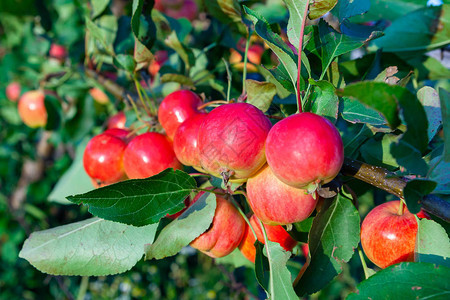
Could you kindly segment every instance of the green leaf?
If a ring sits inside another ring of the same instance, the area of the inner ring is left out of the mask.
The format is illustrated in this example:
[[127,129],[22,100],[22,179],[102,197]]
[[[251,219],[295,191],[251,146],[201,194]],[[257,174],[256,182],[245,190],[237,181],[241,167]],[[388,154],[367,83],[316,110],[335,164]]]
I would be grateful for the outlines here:
[[134,70],[132,71],[137,71],[147,67],[148,65],[154,57],[150,50],[144,45],[136,38],[135,39],[134,60],[136,65]]
[[205,1],[204,3],[209,13],[214,17],[221,21],[222,23],[227,24],[234,23],[238,23],[242,22],[241,15],[241,8],[237,0],[213,0],[209,1]]
[[405,187],[403,191],[404,197],[409,211],[415,214],[419,212],[421,207],[420,203],[422,198],[427,195],[431,193],[436,187],[437,183],[433,181],[424,179],[415,179],[408,182]]
[[339,0],[337,4],[333,10],[333,13],[338,17],[340,22],[351,17],[358,15],[363,14],[369,10],[371,6],[371,1],[369,0],[361,0],[357,1],[351,0]]
[[312,20],[316,19],[324,15],[335,7],[338,2],[338,0],[320,0],[316,1],[312,1],[309,6],[309,18]]
[[120,68],[122,68],[128,72],[131,73],[133,73],[135,69],[136,65],[133,56],[124,54],[118,54],[114,59],[115,65],[116,65]]
[[444,137],[444,159],[446,162],[450,162],[450,93],[444,89],[443,88],[439,88],[439,94],[440,102],[442,117]]
[[107,8],[110,1],[111,0],[93,0],[91,1],[92,7],[92,18],[94,19],[102,13]]
[[426,86],[417,91],[417,96],[419,100],[424,107],[425,113],[426,113],[429,126],[428,127],[428,141],[430,142],[436,134],[442,123],[442,117],[441,113],[439,96],[436,90],[430,87]]
[[342,196],[338,196],[329,207],[323,207],[314,220],[309,236],[309,246],[311,258],[310,264],[301,278],[295,287],[296,295],[303,296],[306,294],[311,294],[321,289],[337,275],[342,272],[341,262],[348,262],[353,255],[355,249],[358,245],[360,238],[360,218],[358,212],[350,200]]
[[84,169],[83,162],[83,154],[87,144],[90,138],[87,137],[77,146],[75,155],[75,159],[70,167],[62,176],[57,183],[48,197],[49,202],[56,202],[60,204],[72,204],[70,201],[66,200],[66,197],[72,194],[76,194],[83,193],[90,191],[93,187],[91,180],[87,174]]
[[[151,17],[151,11],[155,1],[151,1],[144,6],[145,0],[133,0],[132,7],[132,12],[131,25],[132,31],[135,37],[146,47],[150,50],[152,47],[156,39],[156,27]],[[145,11],[142,10],[145,8]]]
[[391,145],[398,142],[398,137],[390,134],[385,134],[381,140],[372,139],[362,145],[360,151],[364,161],[370,164],[379,166],[384,167],[390,170],[394,170],[398,167],[398,163],[395,157],[391,153]]
[[276,94],[276,87],[273,83],[267,82],[261,82],[254,80],[248,79],[246,80],[247,98],[247,102],[255,106],[261,110],[261,111],[266,112],[269,108],[272,102],[273,98]]
[[176,219],[168,225],[162,230],[153,244],[146,246],[145,255],[145,260],[154,259],[160,259],[175,255],[183,248],[203,233],[209,228],[214,217],[216,206],[216,195],[212,193],[205,193],[192,205]]
[[361,16],[351,19],[357,22],[365,22],[383,19],[392,21],[398,18],[403,16],[408,13],[418,9],[426,6],[428,2],[421,0],[379,0],[375,1],[372,1],[368,12]]
[[86,18],[85,23],[86,21],[86,27],[94,41],[99,42],[103,49],[99,49],[107,52],[105,53],[109,55],[114,55],[114,50],[113,45],[115,40],[118,27],[117,18],[114,16],[108,15],[104,15],[95,20],[95,22],[91,21],[92,20]]
[[282,0],[284,1],[289,12],[289,18],[287,27],[286,31],[287,31],[288,38],[291,44],[298,50],[300,36],[301,26],[306,5],[306,1],[304,0],[299,1],[291,0]]
[[191,49],[190,49],[184,45],[180,42],[175,31],[173,31],[166,39],[165,41],[164,41],[166,45],[174,50],[181,58],[185,64],[188,69],[192,66],[196,65],[195,64],[195,57]]
[[432,170],[429,177],[433,181],[437,182],[437,187],[433,191],[434,194],[443,194],[450,195],[450,162],[443,161],[443,155],[435,158],[430,161],[430,165]]
[[369,50],[374,51],[381,48],[386,52],[391,52],[429,50],[439,48],[450,43],[450,5],[445,5],[441,6],[432,6],[421,8],[395,20],[385,31],[384,36],[371,43]]
[[274,33],[268,23],[261,15],[245,6],[244,5],[244,9],[248,17],[252,22],[254,24],[256,33],[262,38],[263,38],[272,51],[276,54],[287,73],[294,89],[296,95],[297,94],[296,90],[297,74],[297,60],[296,56],[293,52],[282,39],[278,34]]
[[263,244],[257,240],[256,240],[254,245],[256,250],[255,259],[255,275],[257,280],[259,284],[266,292],[269,297],[270,268],[270,267],[268,259],[263,253],[264,248],[264,244]]
[[360,283],[357,287],[357,292],[349,295],[347,300],[362,299],[447,299],[450,295],[450,269],[443,266],[437,266],[427,263],[401,263],[389,267],[376,273],[368,279]]
[[294,299],[298,299],[293,287],[292,284],[291,274],[290,273],[286,266],[286,264],[290,257],[291,253],[284,250],[278,243],[274,242],[268,241],[268,245],[265,246],[270,268],[269,291],[270,295],[270,299],[276,300],[278,299],[283,300]]
[[132,268],[142,257],[144,253],[144,244],[152,242],[157,228],[157,224],[140,227],[136,227],[95,218],[57,227],[42,231],[34,232],[25,242],[18,256],[25,259],[42,272],[54,275],[101,276],[122,273]]
[[62,115],[62,109],[60,101],[54,96],[50,95],[46,95],[45,97],[45,101],[44,102],[48,117],[47,118],[47,122],[45,126],[45,129],[50,131],[52,130],[56,130],[60,127],[61,123]]
[[347,121],[353,123],[365,123],[373,125],[382,125],[386,124],[386,120],[381,114],[357,100],[346,97],[343,97],[343,102],[342,118]]
[[450,240],[444,228],[433,220],[421,219],[419,223],[418,231],[416,239],[415,254],[415,262],[426,262],[450,267]]
[[161,82],[163,83],[172,82],[176,82],[187,87],[195,87],[195,84],[192,79],[188,77],[181,74],[180,74],[167,73],[162,76],[161,77]]
[[160,173],[146,179],[134,179],[121,182],[91,191],[87,193],[79,195],[67,197],[69,201],[78,204],[82,203],[88,206],[88,210],[94,215],[106,219],[136,226],[141,226],[156,223],[167,214],[173,214],[181,210],[184,206],[184,200],[196,186],[195,180],[187,174],[179,170],[167,169]]
[[231,265],[235,268],[243,267],[244,266],[250,268],[254,268],[254,264],[246,258],[243,255],[241,251],[237,248],[233,251],[233,252],[226,256],[218,258],[215,259],[215,263],[220,264],[227,264]]
[[331,122],[336,123],[338,115],[339,101],[338,97],[335,93],[335,88],[330,82],[326,81],[315,81],[310,78],[309,82],[313,87],[313,92],[311,98],[311,106],[310,111],[317,114],[325,117],[331,121]]

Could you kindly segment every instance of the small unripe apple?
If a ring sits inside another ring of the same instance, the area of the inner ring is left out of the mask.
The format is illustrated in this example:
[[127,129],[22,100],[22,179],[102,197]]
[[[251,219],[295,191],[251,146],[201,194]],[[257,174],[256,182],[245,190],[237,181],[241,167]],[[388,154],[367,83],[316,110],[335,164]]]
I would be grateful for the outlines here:
[[251,176],[255,173],[264,165],[266,160],[264,148],[267,135],[272,125],[269,119],[265,116],[261,110],[250,104],[246,103],[233,103],[220,106],[212,110],[207,116],[200,127],[198,139],[198,147],[200,155],[200,162],[203,169],[214,176],[221,177],[223,173],[229,173],[231,179],[245,179]]
[[15,102],[19,99],[21,91],[21,87],[19,83],[15,82],[13,82],[9,84],[8,85],[6,88],[6,95],[8,99],[14,102]]
[[83,164],[86,172],[90,177],[98,182],[109,184],[117,182],[124,179],[125,175],[123,163],[123,157],[126,146],[126,143],[121,139],[115,136],[108,134],[101,134],[92,138],[87,145],[83,157]]
[[[279,225],[275,225],[275,226],[263,224],[267,235],[268,240],[277,243],[287,251],[291,251],[297,243],[286,231],[283,227]],[[255,240],[256,242],[254,235],[249,226],[247,226],[244,236],[239,247],[240,250],[244,256],[248,259],[253,262],[255,261],[256,250],[254,246]],[[257,238],[261,243],[265,244],[264,234],[258,221],[255,215],[252,215],[249,220],[252,227],[255,231]]]
[[103,105],[107,104],[109,102],[109,98],[108,97],[103,91],[98,88],[91,88],[89,91],[89,93],[96,102]]
[[[233,250],[237,248],[241,241],[244,234],[246,223],[245,221],[236,208],[230,202],[218,195],[216,196],[216,208],[214,217],[211,225],[209,229],[194,240],[190,244],[193,248],[197,249],[211,257],[216,258],[225,256],[231,253]],[[194,198],[193,203],[198,199],[203,192],[201,192]]]
[[267,161],[270,167],[278,178],[285,183],[294,187],[303,188],[313,192],[318,186],[329,182],[334,179],[339,172],[342,166],[344,158],[344,152],[342,139],[338,131],[334,125],[324,117],[307,112],[292,115],[282,120],[273,126],[267,138],[266,145],[266,151]]
[[47,124],[47,111],[45,107],[45,97],[44,92],[37,90],[24,93],[19,100],[18,105],[18,111],[21,118],[24,123],[28,126],[32,128],[43,127]]
[[202,105],[202,101],[200,97],[196,94],[191,91],[187,90],[180,90],[172,93],[165,97],[165,98],[160,105],[158,111],[158,117],[159,121],[166,132],[167,136],[172,140],[175,133],[179,126],[186,120],[195,114],[199,113],[198,107]]
[[207,115],[206,113],[200,113],[191,117],[181,124],[178,128],[174,136],[173,145],[174,151],[178,159],[183,165],[196,167],[197,168],[201,168],[199,155],[198,144],[198,134],[200,126],[203,122]]
[[171,144],[165,135],[154,132],[148,132],[135,137],[127,146],[124,155],[124,167],[126,175],[131,179],[146,178],[157,174],[168,168],[182,169],[182,166],[176,157]]
[[391,265],[402,262],[410,262],[414,261],[414,253],[416,238],[418,227],[417,222],[413,214],[409,213],[405,205],[399,215],[399,210],[400,200],[383,203],[371,210],[362,223],[361,228],[361,242],[364,252],[370,261],[381,268],[385,268]]
[[50,46],[49,55],[49,56],[55,58],[59,60],[64,60],[67,56],[67,52],[66,47],[58,44],[53,44]]
[[122,111],[114,115],[109,118],[107,123],[107,127],[108,129],[117,128],[124,129],[126,126],[126,117],[124,112]]
[[313,211],[317,202],[306,190],[295,188],[284,183],[275,176],[270,167],[266,165],[254,176],[248,179],[247,184],[247,188],[248,202],[254,213],[263,223],[271,225],[285,225],[305,220]]

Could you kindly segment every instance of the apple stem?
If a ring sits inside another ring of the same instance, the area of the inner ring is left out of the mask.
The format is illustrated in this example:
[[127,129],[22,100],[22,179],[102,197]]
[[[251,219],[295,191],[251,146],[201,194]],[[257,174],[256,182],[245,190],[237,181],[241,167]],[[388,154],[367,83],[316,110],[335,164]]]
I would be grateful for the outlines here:
[[230,100],[231,88],[232,78],[232,74],[229,67],[229,63],[223,58],[222,57],[223,62],[224,62],[227,74],[227,80],[228,84],[227,91],[227,102],[231,101]]
[[[134,79],[137,92],[142,105],[144,109],[149,116],[153,116],[157,114],[153,113],[156,111],[156,108],[152,107],[148,108],[148,107],[144,100],[143,95],[144,95],[141,90],[142,88],[138,80],[136,78]],[[146,100],[148,100],[147,98]]]
[[364,271],[365,279],[368,279],[370,277],[369,270],[365,261],[363,253],[359,245],[357,247],[361,262],[362,266]]
[[297,83],[297,101],[299,114],[303,111],[302,104],[302,98],[300,89],[301,73],[301,60],[303,45],[304,26],[305,27],[309,6],[309,0],[306,1],[305,10],[303,16],[302,23],[300,29],[299,43],[298,52],[298,62]]
[[403,215],[404,211],[404,205],[403,200],[400,200],[400,201],[397,213],[399,216]]
[[299,272],[299,273],[295,279],[293,283],[293,287],[295,288],[295,287],[298,283],[302,277],[309,265],[311,260],[310,255],[309,253],[307,257],[306,256],[306,261]]
[[223,100],[213,100],[215,101],[210,101],[203,104],[197,107],[198,110],[201,110],[209,106],[217,104],[227,104],[229,103],[228,99],[227,101]]
[[[229,195],[229,199],[239,212],[246,222],[251,230],[256,240],[257,240],[256,232],[255,231],[248,218],[242,210],[238,203],[237,202],[232,195]],[[238,193],[238,191],[234,192],[237,194],[241,194],[242,195],[246,198],[247,196],[245,192]]]
[[89,276],[83,276],[81,280],[81,281],[77,297],[77,300],[81,300],[86,298],[85,297],[89,283]]

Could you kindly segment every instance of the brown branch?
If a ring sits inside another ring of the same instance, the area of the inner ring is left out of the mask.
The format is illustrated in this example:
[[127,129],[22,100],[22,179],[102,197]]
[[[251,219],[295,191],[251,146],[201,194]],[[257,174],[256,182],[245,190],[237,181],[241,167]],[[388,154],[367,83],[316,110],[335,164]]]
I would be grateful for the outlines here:
[[[341,170],[342,173],[347,176],[353,177],[370,184],[398,197],[403,199],[403,191],[407,184],[407,180],[398,177],[393,173],[383,168],[366,164],[358,161],[347,158],[345,158],[343,166]],[[421,201],[422,206],[424,210],[450,223],[450,203],[442,199],[435,195],[430,194],[424,197]]]
[[85,67],[85,72],[88,77],[94,79],[100,84],[110,93],[116,98],[122,100],[126,99],[126,93],[125,89],[115,83],[114,82],[99,74],[93,70],[86,68]]

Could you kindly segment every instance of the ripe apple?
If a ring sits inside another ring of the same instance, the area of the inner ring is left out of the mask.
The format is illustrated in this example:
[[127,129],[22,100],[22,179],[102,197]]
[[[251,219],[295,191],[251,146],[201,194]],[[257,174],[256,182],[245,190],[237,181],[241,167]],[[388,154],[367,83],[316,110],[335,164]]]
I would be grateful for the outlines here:
[[198,147],[200,155],[200,161],[202,168],[211,174],[218,177],[222,177],[222,174],[228,172],[231,179],[245,179],[249,177],[264,165],[266,160],[264,148],[267,135],[272,125],[269,119],[265,116],[261,110],[250,104],[246,103],[232,103],[220,106],[212,110],[207,116],[201,125],[198,136]]
[[385,268],[396,263],[410,261],[414,261],[414,253],[416,237],[418,229],[418,225],[414,216],[407,209],[404,205],[402,214],[399,214],[399,210],[400,200],[383,203],[371,210],[362,223],[361,228],[361,241],[362,247],[367,257],[376,265],[381,268]]
[[[249,45],[249,49],[247,53],[248,62],[252,63],[251,64],[247,64],[247,70],[250,72],[257,72],[257,67],[256,69],[255,65],[260,65],[261,63],[261,59],[263,52],[264,54],[264,47],[258,44],[254,44],[250,46]],[[233,49],[232,48],[230,53],[231,53],[229,61],[238,70],[243,70],[244,64],[243,59],[244,59],[242,55],[237,51]],[[244,49],[241,51],[245,51],[245,47]]]
[[165,9],[165,13],[169,16],[176,19],[183,18],[185,18],[191,21],[192,21],[197,17],[198,13],[198,8],[196,2],[193,0],[185,0],[182,6],[180,7],[168,7]]
[[191,91],[187,90],[180,90],[172,93],[165,97],[158,109],[158,118],[160,123],[166,132],[167,136],[172,140],[178,127],[186,120],[199,112],[197,108],[202,105],[202,101],[200,97],[196,94]]
[[130,179],[142,178],[146,178],[157,174],[168,168],[182,169],[182,166],[176,157],[171,144],[165,135],[154,132],[147,132],[136,137],[128,144],[124,153],[124,166],[125,172]]
[[45,106],[45,97],[44,92],[37,90],[24,93],[21,97],[18,103],[18,111],[21,118],[26,125],[32,128],[43,127],[47,124],[47,112]]
[[98,88],[94,88],[96,87],[89,89],[89,93],[94,100],[98,103],[104,105],[108,103],[109,102],[109,98],[103,91]]
[[302,221],[309,217],[316,206],[317,202],[306,190],[295,188],[284,183],[275,176],[270,167],[266,165],[254,176],[248,179],[247,184],[247,188],[248,202],[254,213],[263,223],[271,225],[284,225]]
[[109,118],[107,122],[107,127],[108,129],[117,128],[123,129],[126,125],[126,117],[124,112],[122,111],[114,115]]
[[[216,258],[225,256],[229,254],[238,247],[244,234],[246,223],[236,208],[230,202],[218,195],[216,196],[216,208],[214,217],[211,225],[209,229],[194,240],[190,244],[193,248],[197,249],[211,257]],[[194,198],[193,203],[205,192],[201,192]]]
[[102,133],[104,134],[108,134],[119,138],[122,140],[127,144],[134,138],[134,135],[130,135],[131,132],[127,129],[117,128],[110,128],[112,129],[108,129]]
[[6,88],[6,95],[8,99],[14,102],[15,102],[19,99],[21,91],[21,87],[19,83],[15,82],[11,82]]
[[294,187],[306,189],[311,192],[321,185],[329,182],[334,179],[339,172],[342,166],[344,158],[344,153],[342,140],[338,131],[334,125],[324,117],[307,112],[292,115],[282,120],[273,126],[267,138],[266,145],[266,150],[267,162],[277,178],[285,183]]
[[109,184],[117,182],[124,179],[125,175],[123,163],[123,157],[126,146],[126,143],[118,137],[108,134],[101,134],[92,138],[87,145],[83,157],[83,164],[86,172],[90,177],[98,182],[105,184]]
[[198,147],[198,134],[200,126],[203,122],[207,115],[206,113],[200,113],[195,115],[188,119],[179,126],[174,136],[173,143],[173,148],[176,155],[178,159],[183,165],[196,167],[197,168],[201,168]]
[[155,52],[154,58],[149,65],[148,70],[148,71],[151,75],[153,77],[158,73],[161,67],[168,59],[168,52],[163,50],[162,50]]
[[64,60],[67,56],[67,52],[66,47],[58,44],[53,44],[50,46],[49,55],[50,57],[55,58],[59,60]]
[[[273,226],[264,224],[264,226],[267,236],[268,240],[274,242],[279,243],[286,251],[290,251],[294,248],[297,243],[286,231],[282,226],[278,225]],[[248,259],[253,262],[255,261],[256,250],[254,244],[256,240],[249,226],[247,226],[242,240],[239,248],[243,255]],[[261,243],[265,244],[264,234],[258,221],[255,215],[252,215],[249,220],[252,226],[255,231],[257,238]]]

